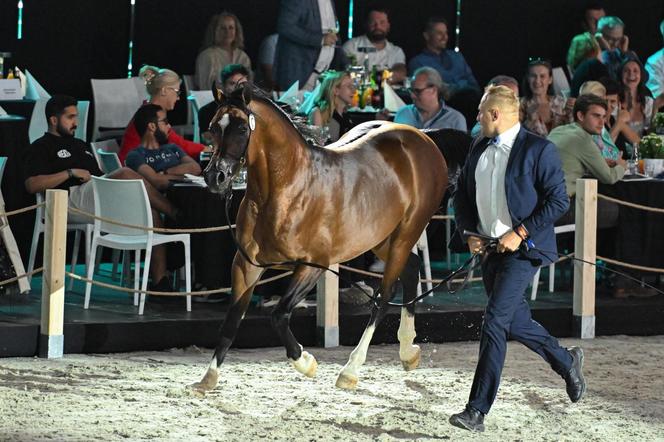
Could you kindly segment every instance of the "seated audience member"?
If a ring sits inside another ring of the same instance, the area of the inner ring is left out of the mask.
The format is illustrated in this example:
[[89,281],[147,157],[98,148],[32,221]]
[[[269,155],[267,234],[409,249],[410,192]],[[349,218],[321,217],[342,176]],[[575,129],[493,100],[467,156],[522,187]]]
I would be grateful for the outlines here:
[[[173,109],[180,96],[181,78],[174,72],[167,69],[161,69],[151,66],[145,66],[139,71],[139,76],[144,79],[149,99],[147,103],[159,105],[167,112]],[[140,138],[132,121],[130,121],[124,133],[119,154],[118,155],[120,160],[123,164],[128,153],[140,144]],[[200,152],[204,150],[205,146],[185,139],[172,130],[168,131],[168,139],[170,143],[180,146],[186,153],[196,159]]]
[[522,83],[523,96],[520,100],[521,104],[520,111],[521,123],[529,130],[544,137],[555,127],[568,123],[570,119],[566,102],[563,97],[554,95],[552,83],[553,84],[552,67],[549,61],[537,59],[530,62]]
[[598,22],[598,31],[595,36],[602,51],[601,56],[602,63],[606,65],[610,76],[615,79],[620,80],[616,73],[624,57],[629,55],[629,40],[628,36],[624,34],[624,23],[620,18],[613,16],[607,16],[601,18]]
[[406,105],[400,108],[395,115],[394,122],[405,124],[421,129],[436,129],[451,128],[467,132],[466,120],[461,113],[446,105],[444,99],[447,94],[447,87],[436,70],[430,67],[423,67],[416,70],[411,81],[410,93],[413,100],[413,104]]
[[266,91],[270,92],[276,88],[276,84],[273,75],[273,68],[278,40],[278,33],[273,33],[264,38],[259,48],[258,55],[256,83]]
[[[241,84],[249,81],[249,71],[243,65],[237,64],[232,64],[225,66],[221,73],[220,79],[221,89],[225,95],[228,95]],[[198,114],[199,122],[199,126],[201,133],[201,139],[210,145],[212,139],[209,130],[209,126],[219,106],[214,100],[201,108]]]
[[[593,134],[592,137],[600,150],[602,156],[607,162],[611,166],[615,165],[615,162],[622,154],[615,144],[605,122],[604,126],[600,135]],[[580,89],[580,95],[591,94],[603,99],[606,99],[606,88],[602,83],[595,81],[590,81],[583,84]],[[607,117],[606,122],[609,119],[612,109],[607,100]]]
[[588,32],[587,32],[574,36],[570,44],[567,55],[567,64],[573,76],[575,71],[583,61],[591,59],[599,59],[601,52],[599,45],[594,35]]
[[655,99],[652,98],[649,90],[646,86],[647,74],[640,61],[635,57],[627,57],[620,66],[618,73],[623,86],[621,100],[621,107],[627,110],[630,114],[630,121],[629,125],[639,137],[643,136],[649,128],[656,110],[664,104],[664,93]]
[[572,79],[571,78],[570,93],[571,97],[577,97],[579,94],[579,89],[582,84],[588,81],[598,81],[603,78],[609,77],[608,68],[597,58],[590,59],[586,59],[579,64],[574,71]]
[[167,134],[170,128],[165,112],[160,106],[149,104],[142,107],[135,113],[133,120],[141,140],[141,145],[127,154],[126,165],[141,175],[157,189],[163,192],[167,189],[171,180],[182,180],[185,174],[198,175],[202,172],[199,164],[186,154],[179,146],[169,143]]
[[630,112],[622,108],[620,101],[623,85],[608,77],[605,77],[600,80],[604,86],[606,91],[606,98],[608,106],[607,115],[607,120],[604,126],[609,130],[611,138],[620,151],[622,151],[625,158],[631,157],[632,152],[627,152],[626,143],[632,144],[639,143],[641,137],[629,126],[630,118]]
[[603,5],[599,2],[594,0],[590,0],[592,1],[587,2],[583,11],[583,16],[581,24],[581,27],[584,32],[588,32],[594,35],[597,31],[598,20],[606,16],[605,10]]
[[[505,86],[511,89],[515,94],[518,99],[519,95],[519,85],[518,81],[514,78],[510,76],[504,75],[498,75],[489,80],[486,86],[486,88],[493,86]],[[474,126],[471,131],[470,136],[474,138],[480,135],[481,129],[479,122],[476,122]]]
[[[601,135],[608,108],[606,100],[595,95],[587,94],[579,96],[574,105],[573,111],[575,122],[570,124],[560,126],[552,130],[548,137],[557,147],[562,163],[567,192],[570,197],[575,197],[577,179],[587,176],[593,177],[605,184],[613,184],[622,178],[626,169],[626,162],[621,156],[616,159],[612,167],[603,157],[592,135]],[[598,228],[612,227],[616,224],[618,212],[616,205],[600,199],[598,203]],[[570,205],[570,211],[557,223],[562,224],[574,223],[574,201]]]
[[[664,47],[663,47],[648,58],[646,63],[645,68],[649,75],[647,86],[655,98],[663,94],[664,94]],[[660,22],[659,29],[663,42],[664,40],[664,19]]]
[[[90,148],[84,141],[73,137],[78,124],[77,101],[71,97],[60,95],[55,95],[46,103],[45,112],[48,123],[48,132],[32,144],[26,153],[24,168],[26,177],[25,184],[26,190],[33,194],[50,189],[61,189],[69,191],[69,207],[91,213],[95,212],[93,187],[91,176],[103,175]],[[159,212],[174,219],[178,216],[177,209],[146,180],[145,185],[153,211],[154,227],[162,227]],[[169,288],[166,272],[165,250],[156,246],[153,250],[150,272],[153,282],[157,282],[151,289],[168,292]],[[128,168],[121,168],[106,176],[115,179],[142,179],[141,175]],[[69,221],[83,223],[94,223],[93,219],[77,213],[69,213]]]
[[218,77],[225,66],[231,64],[241,64],[251,71],[251,62],[247,54],[243,51],[244,39],[242,27],[238,19],[233,13],[223,12],[212,17],[208,25],[204,38],[203,49],[197,56],[195,70],[195,84],[199,90],[207,90]]
[[349,74],[345,72],[329,71],[322,74],[323,79],[318,97],[315,100],[313,110],[312,108],[308,115],[309,124],[321,127],[327,127],[329,131],[329,141],[332,142],[336,141],[344,134],[353,127],[352,122],[346,113],[346,109],[351,106],[355,89],[353,81]]
[[343,50],[352,64],[357,65],[364,65],[370,69],[375,68],[380,71],[387,69],[393,69],[393,81],[398,83],[404,80],[403,69],[395,69],[393,68],[401,66],[405,67],[405,55],[402,49],[392,43],[387,39],[390,29],[390,23],[387,10],[379,7],[375,7],[368,10],[366,22],[366,34],[361,36],[355,37],[343,44]]

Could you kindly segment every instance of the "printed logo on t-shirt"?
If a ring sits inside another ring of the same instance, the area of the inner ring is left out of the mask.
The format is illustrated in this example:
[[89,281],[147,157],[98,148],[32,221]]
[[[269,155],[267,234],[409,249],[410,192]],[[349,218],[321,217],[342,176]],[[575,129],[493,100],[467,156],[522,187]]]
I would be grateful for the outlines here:
[[59,158],[67,158],[71,157],[71,153],[67,150],[66,149],[62,149],[58,151],[57,154]]

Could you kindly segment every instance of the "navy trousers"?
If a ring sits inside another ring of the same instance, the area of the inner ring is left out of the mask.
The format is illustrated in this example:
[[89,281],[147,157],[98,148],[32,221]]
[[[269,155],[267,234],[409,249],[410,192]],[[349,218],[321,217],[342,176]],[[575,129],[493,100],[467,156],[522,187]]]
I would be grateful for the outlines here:
[[483,282],[488,296],[488,300],[481,331],[479,358],[472,386],[468,404],[485,414],[489,412],[497,393],[505,358],[508,339],[513,339],[523,344],[541,356],[561,377],[568,372],[572,364],[572,358],[567,350],[559,345],[557,339],[551,336],[545,328],[532,319],[529,305],[525,299],[524,294],[537,269],[535,265],[517,251],[513,253],[492,253],[487,256],[482,264]]

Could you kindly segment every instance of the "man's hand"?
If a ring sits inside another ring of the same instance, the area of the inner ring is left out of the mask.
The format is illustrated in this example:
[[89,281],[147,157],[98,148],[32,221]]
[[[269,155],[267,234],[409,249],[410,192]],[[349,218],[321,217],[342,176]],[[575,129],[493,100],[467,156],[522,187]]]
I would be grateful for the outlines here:
[[623,35],[619,43],[619,47],[623,54],[625,54],[628,52],[629,48],[629,38],[627,35]]
[[87,182],[91,180],[91,175],[89,171],[85,169],[71,169],[72,171],[73,177],[78,179],[83,183]]
[[511,230],[502,236],[501,236],[498,243],[497,248],[497,252],[502,253],[507,252],[512,252],[518,249],[522,241],[522,239],[517,233]]
[[330,31],[323,36],[323,46],[334,46],[338,38],[336,33]]
[[484,251],[484,246],[483,241],[479,237],[473,236],[468,236],[467,241],[468,246],[471,253],[483,254],[485,250]]
[[627,161],[623,158],[622,157],[622,152],[619,152],[619,156],[617,160],[616,161],[616,165],[620,165],[621,166],[625,169],[627,169]]

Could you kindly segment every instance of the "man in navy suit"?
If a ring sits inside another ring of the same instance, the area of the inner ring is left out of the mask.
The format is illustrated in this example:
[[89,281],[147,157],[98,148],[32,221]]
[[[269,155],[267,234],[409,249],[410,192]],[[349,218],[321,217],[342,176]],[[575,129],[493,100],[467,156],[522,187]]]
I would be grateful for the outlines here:
[[[543,264],[548,264],[557,258],[556,254],[543,252],[556,250],[554,222],[565,213],[569,205],[561,163],[554,144],[523,129],[519,123],[519,103],[514,91],[504,86],[488,87],[480,103],[478,117],[482,135],[475,140],[457,183],[454,203],[458,232],[471,231],[500,239],[495,250],[486,250],[483,240],[476,236],[468,236],[467,241],[471,253],[485,253],[482,268],[483,281],[488,297],[481,333],[479,358],[468,402],[464,411],[451,416],[450,421],[455,426],[473,431],[484,431],[483,417],[489,412],[497,392],[505,357],[508,337],[518,341],[537,353],[566,381],[567,392],[573,403],[580,400],[585,390],[585,382],[582,374],[583,352],[578,346],[567,350],[539,324],[533,320],[524,294],[538,267]],[[540,250],[525,249],[525,243]]]

